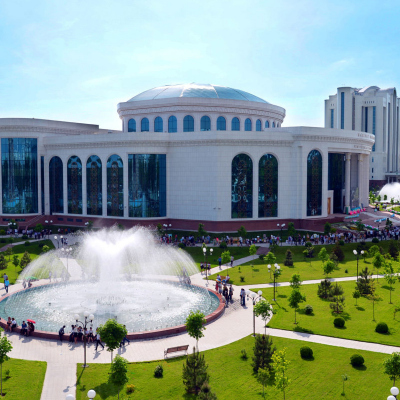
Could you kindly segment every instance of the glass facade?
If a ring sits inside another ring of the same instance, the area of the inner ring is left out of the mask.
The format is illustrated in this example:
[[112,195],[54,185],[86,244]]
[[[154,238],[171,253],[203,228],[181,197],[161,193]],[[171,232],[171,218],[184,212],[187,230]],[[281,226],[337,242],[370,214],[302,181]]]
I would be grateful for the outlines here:
[[251,131],[252,129],[252,122],[248,117],[245,121],[245,131]]
[[220,130],[225,131],[226,129],[226,119],[224,117],[220,116],[219,118],[218,116],[217,123],[217,130]]
[[113,154],[115,155],[110,156],[107,162],[107,216],[121,217],[124,215],[123,194],[123,164],[122,160],[120,156]]
[[261,120],[258,119],[256,122],[256,131],[261,131],[262,129],[262,125]]
[[272,128],[275,128],[275,122],[272,122]]
[[278,217],[278,163],[276,158],[270,154],[265,154],[260,158],[259,165],[259,176],[258,199],[258,217]]
[[341,92],[341,129],[344,129],[344,108],[345,104],[344,103],[345,99],[344,97],[345,93],[343,92]]
[[156,117],[154,123],[154,132],[163,132],[163,121],[161,117]]
[[102,215],[102,164],[100,159],[97,155],[93,155],[88,158],[86,165],[86,173],[87,181],[86,185],[87,195],[87,215]]
[[253,166],[251,158],[245,154],[238,154],[232,161],[232,182],[231,205],[231,218],[252,218],[252,203],[253,181]]
[[[373,109],[372,128],[372,133],[375,137],[376,135],[376,106],[373,106],[372,109]],[[374,142],[372,149],[372,151],[375,151],[375,144]]]
[[333,130],[334,126],[334,109],[331,109],[330,124],[330,126]]
[[141,132],[149,132],[149,122],[148,118],[143,118],[141,121]]
[[313,150],[308,154],[307,161],[307,216],[314,216],[322,214],[322,156],[318,150]]
[[171,133],[176,133],[177,131],[177,118],[174,116],[170,116],[168,120],[168,132]]
[[183,131],[186,132],[193,132],[194,130],[194,119],[192,116],[188,115],[184,117],[183,124]]
[[76,156],[73,156],[69,158],[67,165],[68,197],[68,214],[82,214],[82,164],[80,158]]
[[49,167],[49,185],[50,207],[50,214],[57,213],[64,213],[63,185],[63,164],[61,159],[57,155],[50,160]]
[[343,199],[343,190],[345,186],[345,159],[344,154],[336,153],[328,153],[328,190],[333,190],[333,213],[342,213],[344,208]]
[[41,156],[40,160],[41,162],[40,172],[41,174],[41,212],[44,216],[45,210],[45,199],[44,180],[44,156]]
[[238,118],[236,117],[235,116],[232,120],[231,125],[231,130],[234,131],[240,131],[240,122]]
[[1,138],[2,168],[2,186],[3,214],[17,214],[38,213],[38,168],[37,139],[29,138]]
[[265,128],[269,128],[270,126],[270,124],[268,120],[265,122]]
[[365,107],[365,132],[368,132],[368,107]]
[[211,129],[211,121],[209,117],[207,116],[203,116],[201,119],[201,131],[210,131]]
[[128,132],[136,132],[136,123],[135,119],[130,119],[128,122]]
[[128,154],[128,161],[129,217],[139,218],[162,217],[166,216],[166,154]]

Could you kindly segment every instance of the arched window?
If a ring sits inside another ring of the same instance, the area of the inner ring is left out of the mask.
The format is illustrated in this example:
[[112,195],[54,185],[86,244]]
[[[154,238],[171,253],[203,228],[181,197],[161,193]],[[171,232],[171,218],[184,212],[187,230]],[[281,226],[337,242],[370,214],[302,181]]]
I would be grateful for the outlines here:
[[218,117],[217,122],[217,130],[225,131],[226,129],[226,120],[223,116],[219,116],[221,117]]
[[278,163],[276,158],[270,154],[265,154],[260,158],[259,165],[258,211],[258,217],[277,217],[278,215]]
[[154,132],[163,132],[163,122],[162,118],[158,116],[158,117],[155,118],[154,125]]
[[123,211],[123,164],[122,160],[120,156],[113,154],[115,155],[110,156],[107,162],[107,216],[112,216],[121,217],[124,215]]
[[168,132],[171,133],[176,133],[177,131],[177,118],[174,116],[170,116],[168,120]]
[[278,127],[280,127],[280,123],[278,121],[277,126]]
[[64,213],[63,187],[63,165],[62,160],[56,156],[51,159],[49,165],[49,184],[50,206],[50,213]]
[[211,121],[209,117],[207,116],[203,116],[201,119],[201,131],[210,131],[211,129]]
[[308,154],[307,161],[307,216],[313,216],[322,214],[322,158],[321,153],[317,150],[313,150]]
[[194,119],[192,116],[188,115],[184,117],[183,124],[183,131],[186,132],[193,132],[194,130]]
[[149,122],[148,118],[143,118],[141,121],[141,132],[149,132]]
[[88,158],[86,165],[87,187],[86,186],[87,194],[87,215],[102,215],[102,163],[100,159],[97,155],[93,155]]
[[275,128],[275,122],[272,122],[272,128]]
[[73,156],[69,158],[67,165],[68,196],[68,214],[82,214],[82,164],[80,158],[76,156]]
[[258,119],[256,122],[256,131],[261,131],[262,129],[262,125],[261,120]]
[[268,120],[266,120],[265,124],[265,128],[269,128],[270,126],[270,124]]
[[251,131],[252,129],[252,122],[248,117],[245,121],[245,131]]
[[128,122],[128,132],[136,132],[136,123],[135,119],[130,119]]
[[234,131],[240,131],[240,122],[238,118],[236,117],[235,116],[232,120],[231,125],[231,130]]
[[231,210],[231,214],[232,218],[252,218],[252,194],[253,190],[252,186],[253,178],[253,167],[251,158],[245,154],[238,154],[232,161],[232,177]]

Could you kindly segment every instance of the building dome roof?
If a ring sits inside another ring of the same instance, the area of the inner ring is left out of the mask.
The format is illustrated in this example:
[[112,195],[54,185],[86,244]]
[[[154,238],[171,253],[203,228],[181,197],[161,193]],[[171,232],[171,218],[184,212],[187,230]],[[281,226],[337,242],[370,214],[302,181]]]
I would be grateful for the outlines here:
[[206,98],[223,99],[247,101],[269,104],[268,102],[256,96],[241,90],[217,85],[191,83],[189,84],[182,84],[161,86],[143,92],[130,99],[129,102],[152,100],[183,97],[198,98]]

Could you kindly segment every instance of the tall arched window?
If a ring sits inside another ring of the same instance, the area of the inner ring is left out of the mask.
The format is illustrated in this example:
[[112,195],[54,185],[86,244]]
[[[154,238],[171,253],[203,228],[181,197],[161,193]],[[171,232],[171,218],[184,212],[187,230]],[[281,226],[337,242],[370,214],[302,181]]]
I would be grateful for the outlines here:
[[280,127],[280,123],[278,121],[277,126],[278,127]]
[[211,121],[209,117],[207,116],[203,116],[201,119],[201,131],[210,131],[211,129]]
[[266,120],[265,124],[265,128],[269,128],[270,126],[270,124],[268,120]]
[[88,158],[86,165],[87,187],[86,186],[87,194],[87,215],[102,215],[102,163],[100,159],[97,155],[93,155]]
[[272,122],[272,128],[275,128],[275,122]]
[[128,122],[128,132],[136,132],[136,123],[135,119],[130,119]]
[[260,158],[259,165],[258,211],[258,217],[278,217],[278,163],[276,158],[270,154],[265,154]]
[[171,133],[176,133],[177,131],[177,118],[174,116],[170,116],[168,120],[168,132]]
[[61,158],[56,156],[51,159],[49,165],[49,184],[50,206],[50,213],[64,213],[63,185],[63,164]]
[[322,158],[321,153],[317,150],[313,150],[308,154],[307,161],[307,216],[313,216],[322,214]]
[[154,125],[154,132],[163,132],[163,122],[162,118],[158,116],[158,117],[155,118]]
[[120,217],[124,215],[123,204],[123,164],[122,160],[120,156],[113,154],[115,155],[110,156],[107,162],[107,216],[113,216]]
[[76,156],[73,156],[69,158],[67,166],[68,195],[68,214],[82,214],[82,164],[80,158]]
[[220,116],[219,118],[218,116],[217,123],[217,130],[225,131],[226,129],[226,119],[224,117]]
[[262,125],[261,120],[258,119],[256,122],[256,131],[261,131],[262,129]]
[[143,118],[141,121],[141,132],[149,132],[149,122],[148,118]]
[[251,119],[247,118],[245,121],[245,131],[251,131],[252,129],[252,123]]
[[240,131],[240,122],[238,118],[236,117],[235,116],[232,120],[231,125],[231,130],[234,131]]
[[194,130],[194,119],[192,116],[188,115],[184,117],[183,124],[183,131],[186,132],[193,132]]
[[253,167],[251,158],[245,154],[238,154],[232,161],[232,182],[231,205],[231,214],[232,218],[252,218],[252,194],[253,190],[252,186],[253,178]]

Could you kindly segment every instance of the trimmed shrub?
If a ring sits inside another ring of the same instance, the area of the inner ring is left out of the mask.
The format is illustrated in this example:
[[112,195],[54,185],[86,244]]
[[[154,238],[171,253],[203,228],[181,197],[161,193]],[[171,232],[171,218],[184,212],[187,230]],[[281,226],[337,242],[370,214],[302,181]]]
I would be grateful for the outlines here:
[[155,368],[154,372],[154,376],[157,378],[159,378],[163,377],[163,368],[161,364],[158,364]]
[[376,325],[375,332],[383,334],[387,334],[389,331],[388,325],[384,322],[381,322]]
[[305,243],[305,247],[307,248],[312,247],[312,243],[308,241],[308,242]]
[[263,262],[265,255],[261,254],[258,256],[260,261],[261,259]]
[[337,328],[343,328],[345,325],[345,321],[342,317],[338,317],[334,319],[334,326]]
[[128,384],[126,387],[126,393],[129,394],[133,393],[135,390],[135,386],[132,384]]
[[300,354],[303,359],[309,359],[313,358],[313,350],[311,348],[307,346],[304,346],[300,348]]
[[246,349],[242,349],[241,352],[241,359],[243,360],[247,360],[248,358],[247,354]]
[[179,243],[178,246],[179,248],[184,249],[186,246],[186,244],[184,243]]
[[240,282],[245,282],[245,276],[242,276],[241,274],[240,278]]
[[310,315],[313,313],[313,307],[310,305],[306,305],[304,309],[305,314]]
[[345,244],[344,240],[339,240],[338,244],[341,246],[344,246]]
[[357,354],[351,355],[350,362],[353,367],[360,367],[364,364],[365,360],[364,359],[361,355]]
[[6,233],[7,232],[3,229],[0,230],[0,235],[5,235]]
[[372,240],[372,243],[379,243],[379,239],[376,237],[375,236]]
[[227,247],[228,247],[226,242],[221,242],[219,246],[221,249],[227,249]]
[[346,270],[343,272],[348,273],[348,269],[344,269]]
[[23,244],[26,246],[30,246],[30,242],[28,241],[27,241]]

